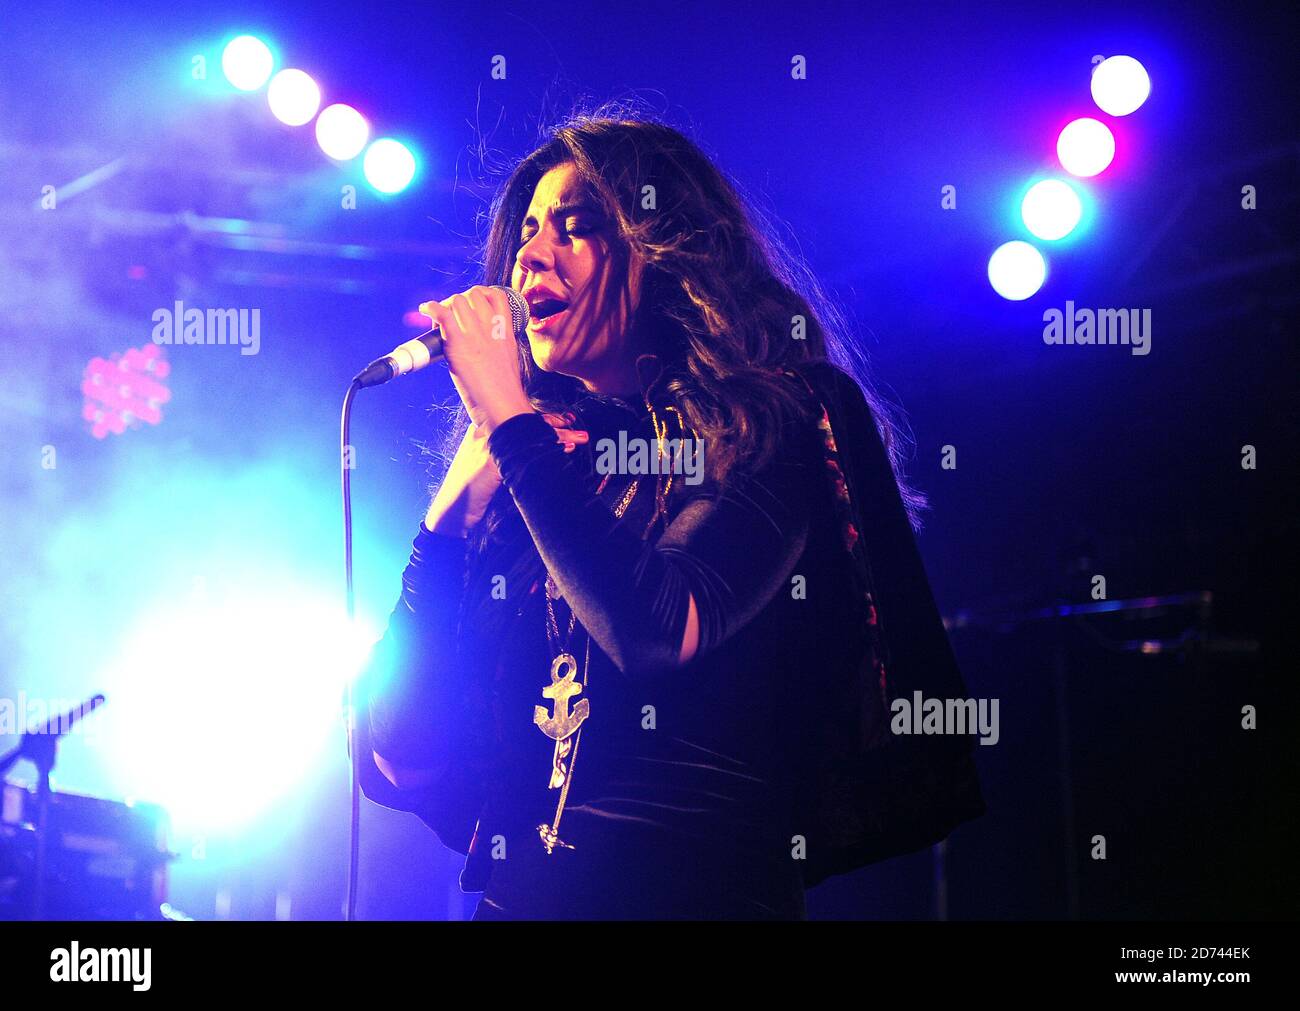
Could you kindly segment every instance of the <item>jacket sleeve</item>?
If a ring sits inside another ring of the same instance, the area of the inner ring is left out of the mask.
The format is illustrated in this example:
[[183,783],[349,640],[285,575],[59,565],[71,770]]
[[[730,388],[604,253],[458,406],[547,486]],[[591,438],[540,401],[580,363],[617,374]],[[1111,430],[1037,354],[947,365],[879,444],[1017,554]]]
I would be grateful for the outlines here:
[[[481,803],[481,781],[476,772],[476,760],[467,752],[470,689],[459,680],[457,619],[466,574],[466,540],[432,533],[422,523],[402,579],[402,590],[382,638],[376,643],[355,688],[357,758],[362,789],[369,799],[384,806],[417,814],[439,834],[445,844],[464,853]],[[434,783],[416,790],[398,789],[380,771],[374,760],[375,752],[397,766],[437,772]]]
[[715,649],[747,624],[787,582],[807,540],[813,491],[821,478],[793,427],[777,458],[754,474],[729,477],[724,487],[698,493],[684,504],[655,544],[643,540],[616,519],[607,505],[596,495],[589,467],[578,454],[565,454],[551,427],[539,414],[525,413],[506,420],[489,436],[488,447],[545,564],[583,626],[622,672],[638,675],[667,671],[678,665],[690,596],[695,600],[699,623],[697,658]]
[[364,676],[373,748],[394,764],[416,769],[434,769],[448,760],[460,686],[456,680],[457,614],[465,586],[466,540],[432,533],[421,524],[402,581],[402,590],[381,640],[374,647]]

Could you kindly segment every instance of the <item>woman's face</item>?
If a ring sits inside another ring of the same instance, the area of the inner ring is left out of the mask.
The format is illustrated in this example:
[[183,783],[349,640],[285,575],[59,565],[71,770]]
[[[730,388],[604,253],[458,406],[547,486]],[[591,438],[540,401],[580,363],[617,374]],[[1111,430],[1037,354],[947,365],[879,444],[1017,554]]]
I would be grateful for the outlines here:
[[613,253],[616,236],[613,222],[606,220],[599,206],[584,195],[573,164],[563,163],[545,173],[537,183],[522,226],[511,282],[529,301],[533,317],[526,328],[532,356],[540,370],[573,376],[584,382],[590,391],[613,394],[636,392],[637,385],[629,327],[639,297],[640,265],[634,258],[628,265],[627,282],[613,299],[610,291],[617,283]]

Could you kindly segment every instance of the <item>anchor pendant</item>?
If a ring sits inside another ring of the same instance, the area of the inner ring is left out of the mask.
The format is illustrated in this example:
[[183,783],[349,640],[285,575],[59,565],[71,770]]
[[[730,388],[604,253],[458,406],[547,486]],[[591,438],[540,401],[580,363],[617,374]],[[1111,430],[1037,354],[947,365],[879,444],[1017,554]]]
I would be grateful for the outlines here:
[[570,711],[569,699],[583,692],[583,686],[574,680],[578,667],[576,659],[565,651],[554,658],[551,670],[551,685],[542,688],[543,697],[554,701],[554,711],[549,713],[545,706],[540,705],[534,706],[534,722],[546,736],[558,742],[563,742],[575,732],[589,716],[590,708],[589,699],[580,699]]
[[576,753],[576,745],[579,738],[574,736],[591,713],[589,699],[579,699],[570,711],[569,702],[573,697],[582,693],[583,685],[575,681],[578,665],[576,660],[570,653],[562,652],[553,661],[551,671],[551,684],[542,690],[544,698],[553,700],[554,709],[549,714],[545,706],[534,706],[534,722],[545,735],[556,742],[548,788],[561,790],[553,825],[540,824],[536,827],[542,843],[548,855],[553,853],[556,847],[575,849],[558,837],[558,827],[567,797],[573,757]]

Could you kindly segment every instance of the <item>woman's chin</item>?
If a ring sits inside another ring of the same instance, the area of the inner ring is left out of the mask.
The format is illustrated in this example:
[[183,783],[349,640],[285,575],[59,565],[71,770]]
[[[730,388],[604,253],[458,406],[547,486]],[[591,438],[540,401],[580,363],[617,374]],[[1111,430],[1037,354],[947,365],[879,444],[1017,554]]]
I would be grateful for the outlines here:
[[534,361],[539,369],[546,372],[562,372],[567,360],[561,350],[561,345],[548,336],[529,334],[530,350]]

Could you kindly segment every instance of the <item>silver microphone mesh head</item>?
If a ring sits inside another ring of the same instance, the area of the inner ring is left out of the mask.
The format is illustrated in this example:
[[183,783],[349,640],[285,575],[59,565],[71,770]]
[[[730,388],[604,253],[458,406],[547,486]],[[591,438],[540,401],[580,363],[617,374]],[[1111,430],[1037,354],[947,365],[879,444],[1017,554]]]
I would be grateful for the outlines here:
[[530,313],[528,305],[524,298],[515,290],[504,286],[498,286],[506,295],[510,306],[513,331],[516,337],[523,335],[530,317]]

